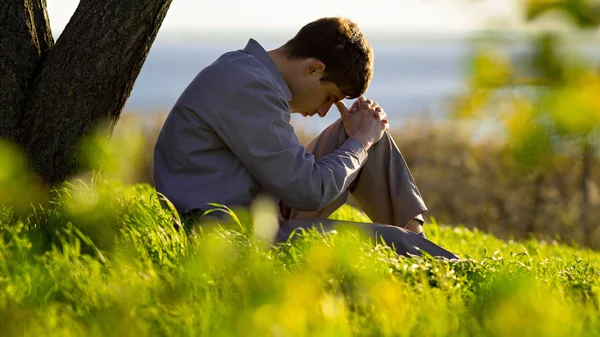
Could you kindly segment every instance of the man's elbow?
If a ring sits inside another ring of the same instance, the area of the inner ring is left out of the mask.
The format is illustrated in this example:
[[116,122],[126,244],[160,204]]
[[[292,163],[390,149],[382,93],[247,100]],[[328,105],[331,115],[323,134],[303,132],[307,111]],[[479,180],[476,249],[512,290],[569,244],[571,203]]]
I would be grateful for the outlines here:
[[303,202],[305,205],[306,211],[316,211],[320,210],[324,208],[332,201],[327,194],[320,190],[318,191],[314,191],[308,195],[303,198]]

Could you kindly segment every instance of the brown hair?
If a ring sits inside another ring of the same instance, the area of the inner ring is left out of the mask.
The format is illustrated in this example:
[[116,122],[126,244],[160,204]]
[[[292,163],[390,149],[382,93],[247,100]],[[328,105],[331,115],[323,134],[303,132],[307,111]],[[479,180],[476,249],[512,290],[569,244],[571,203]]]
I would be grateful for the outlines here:
[[306,25],[290,40],[282,47],[287,58],[295,59],[314,58],[319,60],[325,64],[325,74],[321,80],[335,83],[342,91],[347,98],[354,99],[364,94],[371,80],[373,72],[373,61],[374,57],[372,48],[358,28],[356,24],[347,19],[338,17],[329,17],[314,21]]

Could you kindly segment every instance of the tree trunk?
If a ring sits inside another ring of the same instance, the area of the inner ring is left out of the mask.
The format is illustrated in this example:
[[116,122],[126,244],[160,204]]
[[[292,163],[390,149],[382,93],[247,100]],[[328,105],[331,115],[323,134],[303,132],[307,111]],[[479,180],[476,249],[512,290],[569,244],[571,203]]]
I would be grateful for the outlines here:
[[38,66],[42,64],[54,44],[47,16],[45,0],[3,0],[0,4],[0,89],[0,138],[17,141],[17,127],[26,98],[36,74]]
[[1,85],[16,81],[19,85],[14,87],[11,94],[0,93],[0,101],[4,107],[0,128],[0,136],[17,140],[27,153],[33,169],[51,184],[63,181],[83,168],[77,157],[77,147],[80,141],[99,127],[103,127],[111,134],[172,0],[81,0],[73,16],[53,48],[51,42],[44,0],[2,0],[9,2],[0,6],[0,15],[8,14],[7,29],[1,27],[0,38],[19,34],[10,40],[12,51],[2,42],[1,60],[12,60],[10,69],[16,80],[3,75]]

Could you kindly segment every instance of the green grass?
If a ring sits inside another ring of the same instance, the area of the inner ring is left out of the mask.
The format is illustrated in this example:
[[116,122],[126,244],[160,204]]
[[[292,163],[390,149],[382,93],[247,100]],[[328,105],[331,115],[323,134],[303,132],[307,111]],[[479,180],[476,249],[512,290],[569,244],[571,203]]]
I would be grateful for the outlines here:
[[[52,202],[30,215],[15,215],[10,207],[0,208],[0,336],[123,336],[127,335],[226,336],[494,336],[600,336],[599,305],[599,252],[537,241],[505,242],[477,231],[432,224],[426,226],[428,238],[463,257],[459,262],[440,261],[429,258],[398,258],[387,247],[373,245],[350,232],[341,232],[323,237],[311,232],[294,243],[271,248],[264,244],[255,230],[266,226],[262,223],[253,226],[253,219],[269,219],[260,208],[247,214],[238,211],[242,226],[210,226],[192,231],[177,231],[173,225],[179,221],[173,213],[163,208],[150,187],[100,184],[93,188],[78,183],[62,189]],[[356,210],[344,206],[333,216],[339,219],[365,221],[366,217]]]

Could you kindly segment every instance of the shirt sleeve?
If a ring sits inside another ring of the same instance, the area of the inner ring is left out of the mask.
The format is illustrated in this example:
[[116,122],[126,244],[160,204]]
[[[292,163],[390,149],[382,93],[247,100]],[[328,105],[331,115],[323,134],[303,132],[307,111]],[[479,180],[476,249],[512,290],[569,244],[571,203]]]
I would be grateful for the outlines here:
[[354,179],[367,158],[367,152],[359,141],[350,138],[338,149],[316,161],[314,157],[299,141],[289,121],[289,107],[278,92],[268,84],[258,81],[253,81],[234,90],[224,106],[218,111],[212,124],[213,128],[217,134],[246,167],[263,188],[269,193],[278,198],[289,207],[306,211],[312,211],[321,209],[341,195]]

